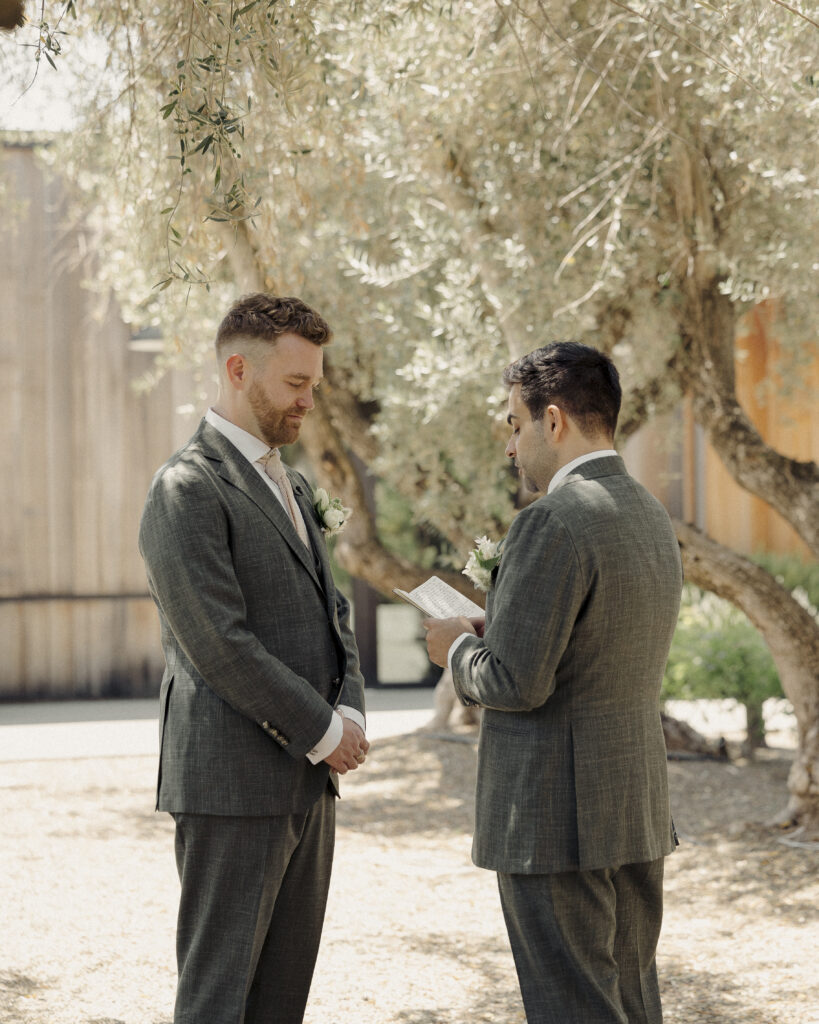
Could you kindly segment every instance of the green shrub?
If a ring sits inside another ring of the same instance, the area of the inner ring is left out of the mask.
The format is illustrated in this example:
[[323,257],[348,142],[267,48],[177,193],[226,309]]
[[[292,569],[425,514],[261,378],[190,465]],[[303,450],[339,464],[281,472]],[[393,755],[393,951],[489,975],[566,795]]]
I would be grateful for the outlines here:
[[663,683],[662,698],[683,700],[733,698],[746,708],[747,745],[750,750],[765,743],[762,707],[766,698],[782,696],[782,689],[773,659],[761,635],[742,612],[727,601],[691,585],[685,585],[682,604]]
[[[767,570],[787,589],[792,592],[801,592],[806,596],[809,603],[814,609],[819,608],[819,562],[809,561],[796,554],[757,553],[753,556],[753,560]],[[798,600],[800,593],[794,593]],[[806,603],[800,600],[803,605]]]
[[[747,746],[750,750],[765,743],[763,708],[765,699],[783,696],[780,682],[773,659],[761,635],[742,612],[727,601],[691,585],[685,585],[682,604],[663,683],[663,699],[708,699],[731,698],[742,704],[746,712]],[[796,600],[819,620],[819,564],[795,554],[758,553],[753,559],[774,575]]]

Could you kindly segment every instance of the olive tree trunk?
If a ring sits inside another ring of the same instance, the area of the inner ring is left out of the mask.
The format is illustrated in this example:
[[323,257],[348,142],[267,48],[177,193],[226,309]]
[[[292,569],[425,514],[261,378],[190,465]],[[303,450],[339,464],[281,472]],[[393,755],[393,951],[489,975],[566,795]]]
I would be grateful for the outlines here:
[[801,824],[813,831],[819,829],[819,623],[769,573],[748,559],[715,542],[688,524],[676,522],[675,527],[681,549],[686,580],[727,599],[743,611],[762,634],[773,656],[785,695],[793,706],[797,724],[798,750],[788,779],[789,803],[777,820],[779,824]]

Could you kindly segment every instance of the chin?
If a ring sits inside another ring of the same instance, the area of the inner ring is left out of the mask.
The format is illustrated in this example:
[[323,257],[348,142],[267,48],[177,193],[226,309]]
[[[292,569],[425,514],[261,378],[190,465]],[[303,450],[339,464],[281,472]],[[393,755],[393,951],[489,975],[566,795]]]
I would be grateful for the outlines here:
[[289,445],[295,443],[298,439],[301,425],[296,426],[279,422],[275,427],[276,428],[265,431],[263,435],[265,442],[272,447],[277,447]]

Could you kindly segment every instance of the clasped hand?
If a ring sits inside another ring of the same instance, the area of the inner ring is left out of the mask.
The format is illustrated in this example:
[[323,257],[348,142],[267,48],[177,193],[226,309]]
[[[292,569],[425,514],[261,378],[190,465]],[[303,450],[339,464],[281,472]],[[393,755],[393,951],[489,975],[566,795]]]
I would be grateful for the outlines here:
[[357,768],[364,762],[370,745],[359,725],[350,719],[342,718],[343,730],[342,740],[332,753],[324,759],[334,771],[342,775]]

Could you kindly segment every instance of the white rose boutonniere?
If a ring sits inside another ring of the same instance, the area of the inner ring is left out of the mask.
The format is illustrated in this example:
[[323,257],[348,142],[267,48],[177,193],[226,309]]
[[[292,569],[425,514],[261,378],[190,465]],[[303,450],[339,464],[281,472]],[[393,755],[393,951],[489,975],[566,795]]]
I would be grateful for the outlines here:
[[314,507],[319,519],[323,532],[329,537],[339,534],[344,528],[352,513],[351,509],[343,506],[340,499],[336,497],[331,498],[325,489],[317,488],[313,493]]
[[476,588],[482,591],[490,590],[492,572],[499,564],[501,559],[503,540],[496,542],[491,541],[486,535],[474,540],[477,546],[470,554],[466,566],[462,571],[470,580]]

